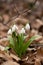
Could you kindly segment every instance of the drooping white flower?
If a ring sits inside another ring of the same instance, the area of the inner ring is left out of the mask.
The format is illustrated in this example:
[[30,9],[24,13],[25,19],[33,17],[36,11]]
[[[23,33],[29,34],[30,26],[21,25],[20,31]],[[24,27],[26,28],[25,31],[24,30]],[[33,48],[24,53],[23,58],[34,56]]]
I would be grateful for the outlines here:
[[8,31],[8,34],[12,34],[12,32],[10,28]]
[[15,32],[13,31],[18,30],[18,28],[15,24],[12,28],[12,32]]
[[25,27],[26,30],[30,30],[30,25],[27,23]]
[[4,49],[6,48],[0,45],[0,50],[2,51],[6,50]]
[[23,27],[20,31],[20,35],[22,33],[25,33],[25,29]]

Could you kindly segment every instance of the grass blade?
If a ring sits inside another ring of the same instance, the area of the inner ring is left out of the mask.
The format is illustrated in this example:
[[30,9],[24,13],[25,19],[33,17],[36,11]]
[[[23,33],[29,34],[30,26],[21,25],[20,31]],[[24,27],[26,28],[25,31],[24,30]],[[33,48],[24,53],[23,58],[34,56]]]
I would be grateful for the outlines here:
[[25,52],[28,47],[38,36],[32,36],[24,45],[23,49],[23,53],[25,53]]

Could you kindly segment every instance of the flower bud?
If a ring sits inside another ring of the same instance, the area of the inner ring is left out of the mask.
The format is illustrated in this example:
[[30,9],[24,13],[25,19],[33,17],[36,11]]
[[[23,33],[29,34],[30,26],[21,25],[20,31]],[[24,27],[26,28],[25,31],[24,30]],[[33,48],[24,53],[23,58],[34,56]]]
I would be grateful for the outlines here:
[[20,32],[21,33],[25,33],[25,29],[23,27]]
[[18,31],[18,28],[15,24],[12,28],[12,32],[16,31],[17,29]]
[[8,31],[8,34],[12,34],[12,32],[10,28]]
[[26,24],[25,28],[26,30],[30,30],[30,25],[28,24]]

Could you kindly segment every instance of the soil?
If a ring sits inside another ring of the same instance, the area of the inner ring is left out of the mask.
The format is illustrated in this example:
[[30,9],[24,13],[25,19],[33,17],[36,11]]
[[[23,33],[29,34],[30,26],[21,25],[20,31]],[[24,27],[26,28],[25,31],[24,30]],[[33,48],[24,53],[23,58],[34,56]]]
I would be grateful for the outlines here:
[[37,39],[34,41],[32,43],[28,48],[25,54],[22,58],[22,59],[19,58],[11,48],[7,53],[4,51],[0,50],[0,65],[43,65],[43,0],[17,0],[19,1],[15,0],[0,0],[0,45],[4,46],[4,47],[8,45],[9,43],[7,39],[6,41],[7,36],[7,32],[9,29],[14,23],[18,25],[20,29],[21,28],[24,26],[26,26],[24,25],[28,22],[30,25],[31,26],[30,31],[27,31],[28,36],[29,35],[26,40],[26,41],[31,37],[36,34],[42,36],[38,39]]

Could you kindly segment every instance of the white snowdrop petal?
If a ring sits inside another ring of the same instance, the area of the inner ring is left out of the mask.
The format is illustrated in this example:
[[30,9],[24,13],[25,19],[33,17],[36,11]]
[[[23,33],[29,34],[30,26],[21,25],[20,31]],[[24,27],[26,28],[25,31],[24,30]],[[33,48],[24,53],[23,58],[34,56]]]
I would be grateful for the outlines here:
[[12,34],[12,32],[10,28],[8,31],[8,34]]
[[6,48],[0,45],[0,50],[2,51],[6,50],[4,49]]
[[16,25],[16,30],[18,30],[18,27]]
[[21,33],[25,33],[25,29],[23,27],[20,32]]
[[12,27],[12,32],[16,31],[15,30],[15,27]]
[[18,28],[15,24],[12,28],[12,32],[15,32],[13,31],[18,30]]
[[25,28],[26,30],[30,30],[30,25],[28,24],[26,24]]

